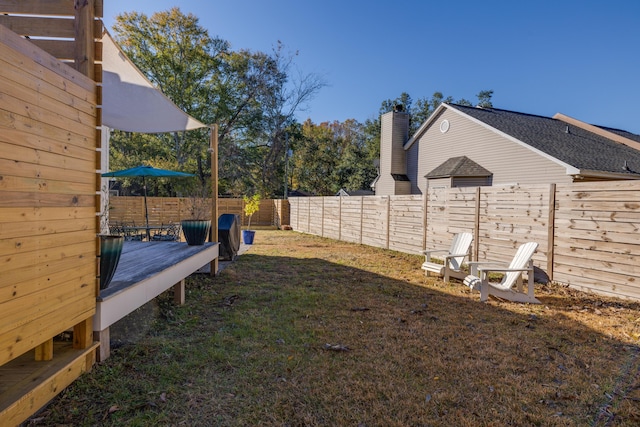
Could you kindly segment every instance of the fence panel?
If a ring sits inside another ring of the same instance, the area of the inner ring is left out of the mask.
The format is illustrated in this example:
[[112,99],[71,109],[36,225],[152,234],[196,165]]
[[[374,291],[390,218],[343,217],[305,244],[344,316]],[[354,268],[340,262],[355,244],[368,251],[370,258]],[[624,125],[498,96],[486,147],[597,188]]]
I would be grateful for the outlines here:
[[324,200],[323,229],[323,233],[324,237],[340,240],[340,221],[341,197],[326,197]]
[[452,237],[455,233],[464,232],[474,232],[476,211],[476,187],[464,187],[462,188],[441,188],[429,190],[427,204],[427,215],[426,246],[429,248],[439,248],[443,247],[447,248],[450,246]]
[[482,187],[481,191],[478,241],[479,245],[478,260],[504,261],[511,261],[517,247],[528,241],[536,241],[539,245],[534,257],[535,265],[546,271],[548,239],[549,203],[549,185],[544,185],[536,186]]
[[315,235],[322,236],[323,234],[323,217],[324,213],[323,211],[324,201],[323,203],[324,197],[308,197],[309,205],[309,225],[308,232]]
[[355,243],[362,243],[362,229],[363,225],[362,220],[362,209],[363,197],[342,197],[341,204],[341,220],[340,227],[342,240]]
[[309,226],[310,214],[309,210],[310,204],[310,199],[305,197],[306,198],[297,198],[296,200],[298,209],[297,210],[297,223],[298,227],[297,230],[304,232],[309,232]]
[[640,298],[640,242],[638,238],[640,227],[640,182],[599,183],[583,183],[570,186],[558,186],[555,213],[554,280],[569,284],[573,287],[619,297]]
[[372,246],[384,248],[388,248],[389,216],[389,212],[390,196],[384,196],[382,197],[357,197],[362,202],[362,238],[361,243]]
[[[158,225],[181,221],[192,216],[191,212],[194,201],[189,198],[155,197],[147,197],[147,204],[150,225]],[[109,202],[109,220],[112,225],[121,223],[136,224],[145,224],[145,217],[144,198],[137,196],[111,196]],[[250,225],[272,225],[276,223],[275,216],[276,208],[275,201],[271,199],[262,199],[260,203],[259,211],[252,216]],[[242,199],[218,198],[218,214],[239,214],[242,226],[247,226],[249,217],[244,214],[244,203]],[[211,199],[204,203],[209,205],[210,210]]]
[[415,253],[422,249],[423,235],[423,197],[420,195],[412,195],[410,196],[392,196],[391,199],[389,217],[389,249],[411,253]]

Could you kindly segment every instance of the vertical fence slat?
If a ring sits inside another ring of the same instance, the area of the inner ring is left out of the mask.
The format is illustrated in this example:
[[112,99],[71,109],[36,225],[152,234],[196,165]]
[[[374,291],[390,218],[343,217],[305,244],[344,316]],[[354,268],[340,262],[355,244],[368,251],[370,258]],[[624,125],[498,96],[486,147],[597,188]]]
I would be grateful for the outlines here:
[[390,225],[391,204],[391,197],[387,195],[387,199],[386,210],[387,208],[386,217],[386,221],[387,225],[386,230],[386,249],[389,249],[390,245],[389,243],[390,241],[390,231],[391,223]]
[[360,228],[359,243],[362,244],[363,242],[363,228],[364,220],[363,222],[364,210],[364,197],[361,197],[360,200]]
[[475,194],[475,215],[473,235],[474,235],[473,246],[473,251],[472,258],[475,262],[479,260],[480,223],[480,211],[481,191],[481,187],[477,187]]
[[342,240],[342,197],[340,197],[339,202],[339,223],[338,228],[339,240]]
[[422,228],[423,226],[422,233],[422,242],[421,249],[426,249],[427,238],[428,216],[428,206],[429,208],[428,199],[428,189],[423,194],[423,215]]
[[552,183],[549,189],[549,201],[548,222],[547,226],[548,230],[548,239],[547,262],[547,274],[550,281],[553,281],[554,274],[553,273],[554,264],[555,222],[556,196],[556,184]]

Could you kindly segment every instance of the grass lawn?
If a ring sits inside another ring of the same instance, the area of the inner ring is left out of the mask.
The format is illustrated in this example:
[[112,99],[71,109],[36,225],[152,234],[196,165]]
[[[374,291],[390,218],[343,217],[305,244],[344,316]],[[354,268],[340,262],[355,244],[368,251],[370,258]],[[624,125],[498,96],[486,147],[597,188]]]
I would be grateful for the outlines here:
[[423,257],[319,238],[290,231],[259,231],[251,249],[214,278],[193,275],[187,282],[187,304],[179,307],[171,305],[171,295],[160,296],[162,317],[144,339],[113,350],[111,357],[83,376],[29,422],[33,425],[116,426],[180,425],[197,426],[640,426],[640,303],[600,297],[553,285],[537,285],[536,293],[543,305],[525,305],[491,299],[487,304],[459,282],[446,283],[424,275],[420,267]]

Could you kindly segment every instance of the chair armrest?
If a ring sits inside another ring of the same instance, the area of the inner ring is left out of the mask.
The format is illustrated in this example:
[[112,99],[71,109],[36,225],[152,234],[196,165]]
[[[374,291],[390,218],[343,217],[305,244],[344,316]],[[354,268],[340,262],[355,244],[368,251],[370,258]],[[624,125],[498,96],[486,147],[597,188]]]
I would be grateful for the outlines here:
[[433,254],[443,253],[444,254],[448,254],[449,250],[447,249],[440,249],[436,250],[423,250],[419,252],[425,255],[425,261],[427,262],[431,262],[431,258]]
[[441,249],[437,250],[423,250],[417,251],[421,254],[427,255],[433,253],[448,253],[448,249]]
[[493,268],[504,268],[505,264],[507,263],[499,264],[495,262],[487,261],[470,261],[467,263],[470,267],[470,273],[475,276],[479,276],[478,271],[482,265],[486,268],[485,269],[490,267]]
[[449,254],[448,253],[447,258],[461,257],[465,257],[469,255],[468,253],[462,253],[458,254]]
[[527,268],[515,269],[487,266],[485,267],[478,267],[479,272],[480,271],[489,272],[519,272],[528,271],[531,269]]
[[478,265],[485,265],[502,266],[506,265],[506,263],[502,263],[497,261],[470,261],[469,264]]

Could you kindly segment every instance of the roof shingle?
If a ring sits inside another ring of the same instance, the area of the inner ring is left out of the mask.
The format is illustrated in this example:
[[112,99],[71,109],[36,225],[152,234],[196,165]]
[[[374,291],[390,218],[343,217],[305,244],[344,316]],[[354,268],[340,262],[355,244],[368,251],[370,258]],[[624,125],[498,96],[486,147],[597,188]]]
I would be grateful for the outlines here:
[[454,157],[447,160],[435,168],[424,177],[428,178],[457,177],[484,177],[491,176],[492,173],[472,160],[465,156],[458,157]]
[[[636,175],[640,174],[640,151],[554,118],[528,114],[493,108],[483,108],[464,106],[456,104],[447,104],[451,107],[480,121],[549,155],[580,170],[605,172]],[[635,141],[640,141],[640,136],[621,130],[599,127]]]

